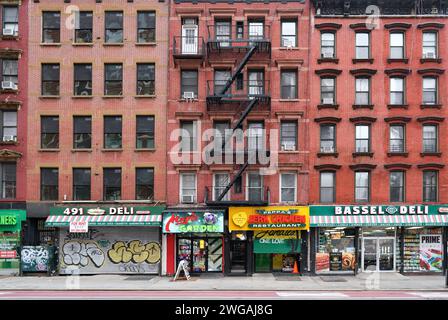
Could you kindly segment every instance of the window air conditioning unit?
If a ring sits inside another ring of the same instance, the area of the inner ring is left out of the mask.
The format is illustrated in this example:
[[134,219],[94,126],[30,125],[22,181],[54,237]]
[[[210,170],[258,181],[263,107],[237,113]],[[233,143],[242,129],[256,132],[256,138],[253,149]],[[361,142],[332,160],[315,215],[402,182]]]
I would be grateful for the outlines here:
[[334,152],[334,148],[331,146],[327,146],[325,147],[321,147],[321,152],[324,153],[332,153]]
[[293,47],[292,42],[292,41],[284,39],[283,42],[283,46],[287,48],[288,49],[292,48]]
[[16,34],[15,30],[13,29],[8,28],[4,28],[3,31],[3,35],[8,36],[15,36]]
[[2,81],[1,86],[2,84],[2,89],[7,90],[17,90],[17,86],[14,82],[10,81]]
[[282,145],[282,150],[285,151],[295,151],[296,147],[295,149],[295,144],[287,143],[283,144]]
[[322,55],[323,58],[333,58],[333,54],[330,52],[323,52]]
[[433,52],[426,52],[424,56],[424,58],[432,59],[435,58],[435,53]]
[[431,10],[431,14],[438,14],[438,8],[437,7],[433,7]]
[[183,98],[186,99],[194,99],[195,95],[194,92],[184,92],[183,94]]
[[3,138],[3,142],[17,141],[17,136],[11,135],[4,135]]
[[333,104],[333,98],[323,98],[323,104],[329,104],[329,105]]
[[194,203],[194,196],[192,195],[183,195],[182,198],[182,203]]

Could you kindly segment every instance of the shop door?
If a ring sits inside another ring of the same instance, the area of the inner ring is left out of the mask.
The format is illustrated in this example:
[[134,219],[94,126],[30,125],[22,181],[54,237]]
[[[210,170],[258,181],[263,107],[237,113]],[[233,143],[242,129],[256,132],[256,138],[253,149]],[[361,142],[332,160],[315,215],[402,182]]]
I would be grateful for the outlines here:
[[192,23],[190,24],[186,24],[182,25],[182,54],[197,54],[198,52],[198,26]]
[[207,258],[208,254],[207,245],[207,240],[204,238],[194,238],[192,241],[192,252],[193,256],[192,265],[192,272],[195,273],[199,273],[206,272],[207,270]]
[[395,238],[363,238],[363,248],[362,261],[363,271],[371,272],[380,271],[395,271]]
[[247,263],[246,259],[247,253],[247,241],[239,240],[232,240],[231,243],[230,253],[231,263],[231,273],[246,273],[247,271]]

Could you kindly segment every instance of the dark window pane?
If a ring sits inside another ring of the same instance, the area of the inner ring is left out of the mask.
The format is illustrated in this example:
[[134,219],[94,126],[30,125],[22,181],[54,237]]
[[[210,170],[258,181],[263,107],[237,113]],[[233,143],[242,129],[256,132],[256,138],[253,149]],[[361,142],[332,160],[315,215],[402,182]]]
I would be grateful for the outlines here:
[[90,64],[75,64],[75,71],[74,69],[75,77],[75,95],[92,95],[92,65]]
[[41,119],[41,148],[45,149],[54,148],[59,148],[59,117],[47,116],[42,116]]
[[75,117],[74,118],[74,148],[85,148],[90,149],[91,147],[91,123],[92,121],[90,116],[77,116]]
[[58,169],[56,168],[42,168],[41,171],[41,200],[58,200]]
[[119,116],[105,116],[104,119],[104,144],[105,148],[111,149],[120,148],[122,147],[122,118]]
[[104,169],[103,173],[104,187],[104,200],[120,200],[121,198],[121,169],[117,168],[107,168],[109,169]]
[[1,185],[0,195],[0,199],[14,199],[16,196],[16,163],[2,162],[4,163],[0,163]]
[[137,95],[155,95],[155,68],[154,64],[137,64]]
[[59,43],[60,41],[60,12],[43,12],[42,30],[42,34],[43,38],[42,41],[45,43]]
[[105,24],[106,30],[105,41],[108,43],[119,43],[123,42],[123,12],[106,12]]
[[137,140],[136,147],[139,148],[154,148],[154,117],[152,116],[137,116],[137,131],[136,136]]
[[91,194],[90,196],[91,190],[91,169],[73,169],[73,200],[90,200]]
[[122,76],[123,78],[122,69],[122,64],[105,64],[105,95],[122,95]]
[[153,199],[154,195],[154,170],[151,168],[136,168],[136,200],[149,200]]
[[185,92],[193,92],[195,96],[196,98],[198,94],[198,73],[196,70],[192,71],[187,71],[183,70],[181,73],[181,94],[183,98],[183,96]]
[[59,95],[60,68],[59,64],[42,64],[42,95]]

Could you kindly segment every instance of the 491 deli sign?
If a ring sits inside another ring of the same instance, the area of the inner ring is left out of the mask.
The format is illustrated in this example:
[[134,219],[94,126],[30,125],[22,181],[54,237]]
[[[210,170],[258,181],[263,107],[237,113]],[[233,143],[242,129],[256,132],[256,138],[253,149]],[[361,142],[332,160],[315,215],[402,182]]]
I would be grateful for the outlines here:
[[[395,206],[383,206],[380,205],[376,206],[334,206],[334,214],[337,215],[427,215],[432,213],[431,210],[433,206],[423,205],[417,205]],[[437,207],[437,213],[448,213],[448,207]]]
[[68,207],[66,208],[56,208],[62,211],[62,214],[71,216],[80,215],[98,216],[105,215],[135,215],[133,214],[142,215],[147,215],[151,214],[151,210],[146,208],[132,207],[120,207],[98,208],[100,207],[95,208],[75,207]]

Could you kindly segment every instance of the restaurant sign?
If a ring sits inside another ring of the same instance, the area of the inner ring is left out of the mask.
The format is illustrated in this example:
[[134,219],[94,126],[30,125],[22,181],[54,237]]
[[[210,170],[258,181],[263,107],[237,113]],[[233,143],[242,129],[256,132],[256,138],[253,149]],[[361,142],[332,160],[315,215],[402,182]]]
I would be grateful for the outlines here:
[[285,254],[290,253],[301,253],[301,245],[300,232],[296,230],[264,230],[262,231],[256,231],[254,234],[254,253],[281,253]]
[[277,207],[273,206],[271,207],[233,207],[229,208],[229,227],[230,231],[253,230],[267,230],[271,229],[276,230],[309,230],[309,208],[304,206],[284,207]]
[[224,211],[206,210],[198,210],[196,211],[190,211],[174,212],[168,211],[163,213],[163,233],[222,233],[224,230]]

